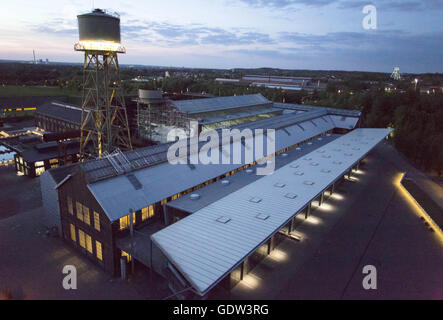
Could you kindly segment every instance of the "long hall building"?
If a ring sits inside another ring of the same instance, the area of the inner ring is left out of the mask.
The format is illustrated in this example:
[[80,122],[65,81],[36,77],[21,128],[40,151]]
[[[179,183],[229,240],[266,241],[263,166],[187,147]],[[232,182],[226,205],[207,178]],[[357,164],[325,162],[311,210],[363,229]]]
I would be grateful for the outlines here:
[[[188,284],[197,295],[205,295],[217,284],[224,285],[230,275],[243,261],[235,255],[230,263],[202,282],[198,275],[180,261],[189,259],[194,249],[183,248],[184,242],[192,242],[195,235],[186,236],[189,223],[207,215],[205,206],[211,207],[220,201],[220,195],[232,196],[247,188],[261,184],[282,172],[284,165],[311,151],[316,152],[318,148],[343,138],[350,147],[342,147],[350,156],[342,155],[340,170],[335,170],[334,164],[326,169],[320,160],[335,161],[328,148],[322,153],[313,153],[321,158],[309,160],[310,165],[299,177],[306,177],[304,188],[309,189],[317,182],[309,176],[310,171],[318,169],[331,170],[333,175],[313,188],[320,193],[363,157],[365,148],[372,148],[385,132],[375,133],[369,145],[353,145],[352,139],[358,137],[357,133],[348,140],[347,135],[342,137],[336,132],[349,131],[358,126],[360,113],[354,112],[293,105],[279,105],[281,109],[290,110],[281,115],[230,127],[240,129],[275,129],[275,160],[276,173],[268,177],[256,176],[255,171],[262,159],[255,155],[250,162],[243,156],[240,163],[205,165],[201,163],[176,165],[167,162],[167,152],[172,143],[168,143],[127,152],[66,167],[52,169],[41,176],[42,197],[46,211],[45,222],[48,227],[57,227],[61,235],[66,242],[84,254],[111,275],[118,276],[127,267],[121,262],[134,263],[138,267],[150,269],[174,282],[178,279],[182,286]],[[246,255],[254,248],[264,243],[297,212],[286,212],[269,228],[254,236],[250,247],[240,249]],[[226,142],[220,139],[220,156],[231,157],[239,149],[244,156],[250,145],[243,139]],[[218,224],[231,228],[237,224],[237,217],[229,217],[221,212],[225,210],[222,205]],[[258,194],[246,205],[252,208],[260,203],[267,204],[264,195]],[[287,199],[308,201],[297,192],[285,192]],[[177,227],[182,237],[175,243],[171,236]],[[274,204],[264,210],[272,213],[280,205]],[[175,246],[181,249],[186,256],[176,256]],[[282,190],[292,181],[276,183],[285,184],[277,190]],[[237,205],[234,198],[231,206],[234,211]],[[198,221],[194,227],[197,231],[202,223]],[[274,217],[270,220],[263,215],[263,221],[273,221]],[[201,233],[203,241],[208,229]],[[330,172],[319,174],[328,177]],[[290,177],[298,178],[291,171]],[[359,152],[351,148],[361,148]],[[263,211],[258,208],[257,215]],[[325,184],[324,188],[316,189]]]

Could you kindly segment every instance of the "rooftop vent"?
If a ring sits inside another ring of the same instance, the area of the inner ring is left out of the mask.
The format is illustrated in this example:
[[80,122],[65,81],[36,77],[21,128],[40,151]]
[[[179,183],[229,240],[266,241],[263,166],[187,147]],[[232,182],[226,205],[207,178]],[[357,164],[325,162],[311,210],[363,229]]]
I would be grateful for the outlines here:
[[342,150],[343,149],[335,148],[332,150],[336,152],[341,152]]
[[311,157],[307,157],[302,160],[310,161],[313,159]]
[[191,200],[196,200],[200,199],[200,195],[198,194],[191,194],[190,197]]
[[286,184],[282,183],[275,183],[274,186],[278,188],[282,188],[286,186]]
[[289,155],[286,153],[282,153],[281,155],[282,157],[286,157]]
[[353,155],[353,153],[345,153],[344,155],[349,157]]
[[294,163],[289,166],[292,168],[299,168],[300,166],[301,165],[297,164]]
[[135,190],[139,190],[143,188],[142,184],[140,182],[137,177],[133,174],[127,174],[126,176],[127,178],[135,189]]
[[230,181],[225,179],[221,181],[221,184],[226,186],[230,184]]
[[311,162],[310,165],[313,166],[317,166],[320,164],[317,162]]
[[316,139],[319,141],[322,141],[324,139],[320,137],[321,138]]
[[302,150],[302,148],[298,147],[296,147],[297,152],[298,151]]
[[331,157],[331,155],[323,155],[322,158],[330,159]]
[[328,169],[322,169],[321,172],[325,173],[329,173],[332,171]]
[[215,220],[218,222],[224,224],[229,223],[227,222],[231,221],[231,219],[227,217],[223,216],[222,216],[217,219]]
[[308,142],[308,145],[312,145],[313,143],[312,142]]
[[304,172],[298,171],[297,170],[294,174],[299,176],[303,176],[304,174]]
[[328,137],[329,137],[332,135],[330,134],[325,135]]
[[343,143],[344,146],[350,146],[350,143]]
[[257,197],[253,197],[249,199],[250,202],[255,203],[259,203],[263,200],[261,198]]
[[333,164],[337,165],[341,165],[343,163],[340,161],[333,161]]
[[325,153],[325,150],[318,150],[317,153]]
[[246,169],[245,173],[246,172],[247,174],[251,174],[255,171],[252,169]]
[[298,196],[296,194],[292,193],[287,193],[285,196],[286,198],[290,199],[294,199]]
[[310,181],[304,181],[304,184],[309,186],[313,186],[315,183],[316,182]]
[[351,149],[357,151],[361,149],[359,147],[355,147]]
[[256,214],[256,218],[262,220],[267,220],[270,216],[270,215],[263,213],[261,213],[257,215]]

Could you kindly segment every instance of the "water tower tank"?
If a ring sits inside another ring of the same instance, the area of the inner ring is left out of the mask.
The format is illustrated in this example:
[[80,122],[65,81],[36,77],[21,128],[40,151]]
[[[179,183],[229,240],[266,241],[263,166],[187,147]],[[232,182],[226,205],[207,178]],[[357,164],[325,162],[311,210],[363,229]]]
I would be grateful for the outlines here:
[[121,41],[120,28],[120,18],[116,15],[112,15],[100,9],[95,9],[93,12],[77,16],[79,29],[79,42],[74,49],[81,51],[91,50],[124,52],[124,48],[120,45]]

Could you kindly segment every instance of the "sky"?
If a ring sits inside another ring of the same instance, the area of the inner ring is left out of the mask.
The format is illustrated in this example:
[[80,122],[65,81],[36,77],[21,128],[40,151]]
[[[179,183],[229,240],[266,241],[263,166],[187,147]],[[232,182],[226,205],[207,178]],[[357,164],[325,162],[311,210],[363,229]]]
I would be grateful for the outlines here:
[[[82,62],[82,53],[74,51],[73,46],[78,40],[76,15],[89,12],[93,8],[100,8],[119,13],[121,17],[122,43],[128,52],[120,57],[120,63],[164,66],[206,68],[250,68],[269,67],[289,69],[336,70],[392,72],[394,66],[400,67],[401,72],[415,73],[436,72],[443,73],[443,0],[197,0],[93,0],[18,0],[10,1],[2,0],[0,6],[0,59],[31,60],[33,49],[39,59],[62,62]],[[362,9],[367,5],[374,5],[377,11],[377,29],[364,29],[362,22],[366,15]]]

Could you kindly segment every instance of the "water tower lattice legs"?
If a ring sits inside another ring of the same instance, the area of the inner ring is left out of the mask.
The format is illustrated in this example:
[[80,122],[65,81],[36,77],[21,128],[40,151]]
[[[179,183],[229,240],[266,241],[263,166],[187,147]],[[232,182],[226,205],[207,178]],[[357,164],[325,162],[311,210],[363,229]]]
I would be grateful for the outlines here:
[[128,120],[124,98],[121,93],[120,85],[118,56],[116,52],[94,52],[86,51],[84,61],[83,91],[82,108],[82,118],[80,148],[80,156],[82,160],[89,158],[100,157],[104,152],[111,153],[118,148],[122,150],[128,150],[132,149]]

